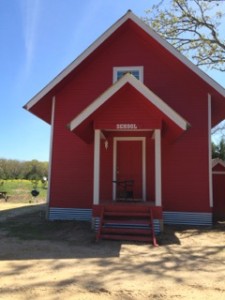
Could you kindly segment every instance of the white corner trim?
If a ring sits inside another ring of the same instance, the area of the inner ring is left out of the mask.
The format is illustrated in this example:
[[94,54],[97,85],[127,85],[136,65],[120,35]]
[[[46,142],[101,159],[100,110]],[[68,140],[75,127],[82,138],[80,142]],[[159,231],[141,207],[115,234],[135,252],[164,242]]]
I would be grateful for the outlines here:
[[50,202],[51,188],[51,181],[52,165],[53,147],[53,141],[54,131],[55,109],[56,98],[54,95],[52,98],[51,119],[51,126],[50,143],[49,159],[48,174],[48,184],[47,201],[47,209],[46,216],[48,219],[48,210]]
[[47,85],[26,104],[25,107],[28,111],[34,105],[52,89],[61,81],[72,71],[83,61],[96,49],[111,35],[124,23],[129,19],[130,19],[146,32],[149,36],[156,40],[161,45],[174,56],[195,73],[203,80],[223,96],[225,97],[225,89],[196,66],[190,61],[180,53],[170,44],[153,30],[145,23],[130,11],[129,11],[116,22],[106,31],[93,43],[79,56],[67,67]]
[[212,154],[211,137],[212,117],[211,118],[212,109],[211,104],[212,106],[211,100],[211,96],[212,95],[208,94],[208,157],[209,175],[209,201],[210,207],[213,207],[213,192],[212,175]]
[[160,98],[155,94],[148,88],[139,80],[135,78],[132,74],[127,73],[119,80],[110,87],[76,117],[70,122],[69,127],[71,131],[72,131],[94,112],[102,105],[113,95],[122,88],[125,84],[129,83],[132,86],[146,98],[150,102],[166,115],[183,130],[187,130],[189,125],[187,121],[183,118],[170,107]]
[[[142,143],[142,195],[143,201],[146,201],[146,138],[144,137],[114,137],[113,140],[113,181],[116,181],[117,179],[117,142],[120,141],[141,141]],[[113,184],[113,199],[115,202],[116,198],[116,186],[117,185]]]
[[124,71],[122,72],[126,71],[129,72],[134,71],[138,71],[139,73],[139,79],[143,84],[144,80],[144,71],[143,73],[144,67],[142,66],[119,66],[117,67],[113,67],[113,82],[114,84],[117,80],[117,75],[118,71]]

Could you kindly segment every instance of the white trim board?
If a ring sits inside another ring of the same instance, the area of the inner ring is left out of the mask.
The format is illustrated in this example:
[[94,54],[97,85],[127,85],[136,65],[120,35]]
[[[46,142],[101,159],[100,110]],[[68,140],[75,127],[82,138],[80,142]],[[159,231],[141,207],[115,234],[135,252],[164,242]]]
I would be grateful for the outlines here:
[[[116,181],[117,179],[117,142],[120,141],[141,141],[142,143],[142,195],[143,201],[146,201],[146,138],[144,137],[114,137],[113,140],[113,181]],[[115,202],[116,198],[116,186],[117,185],[113,184],[113,199]]]
[[212,120],[211,121],[212,105],[211,96],[212,95],[208,94],[208,155],[209,173],[209,201],[210,207],[213,207],[213,191],[212,174],[212,169],[211,164],[212,158],[211,160],[212,154],[211,138],[211,134]]
[[53,141],[55,125],[55,112],[56,98],[54,95],[52,98],[51,121],[51,127],[50,144],[49,158],[48,173],[48,183],[47,200],[46,218],[48,218],[48,214],[50,202],[51,192],[51,187],[52,169],[53,145]]
[[143,84],[144,80],[144,71],[143,73],[144,67],[142,66],[119,66],[117,67],[113,67],[113,82],[114,84],[117,80],[117,73],[120,71],[125,72],[138,71],[139,73],[139,79]]
[[187,130],[190,125],[187,121],[183,118],[170,107],[160,98],[155,94],[139,80],[135,78],[132,74],[127,73],[119,80],[109,88],[101,95],[87,107],[76,117],[70,122],[69,127],[71,131],[72,131],[100,107],[111,97],[122,88],[125,84],[129,84],[133,87],[147,99],[151,103],[161,111],[183,130]]
[[129,19],[135,23],[151,37],[154,39],[163,47],[174,56],[190,69],[209,85],[224,97],[225,97],[225,89],[195,65],[180,53],[171,45],[164,39],[153,30],[145,23],[129,10],[127,13],[116,22],[106,31],[78,57],[46,86],[27,103],[24,107],[29,110],[42,98],[48,93],[60,82],[72,71],[83,61],[95,50],[108,38],[124,23]]
[[225,175],[225,171],[214,171],[213,170],[212,175]]
[[212,159],[212,168],[213,168],[218,164],[225,168],[225,163],[222,159],[218,158],[214,158],[216,159]]

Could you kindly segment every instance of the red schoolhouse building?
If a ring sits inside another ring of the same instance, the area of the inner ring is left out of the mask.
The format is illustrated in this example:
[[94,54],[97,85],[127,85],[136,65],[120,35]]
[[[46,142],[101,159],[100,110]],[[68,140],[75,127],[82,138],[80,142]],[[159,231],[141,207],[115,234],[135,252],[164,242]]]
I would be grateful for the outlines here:
[[211,129],[225,118],[225,90],[186,58],[130,11],[128,11],[63,71],[25,105],[27,110],[51,125],[51,151],[49,177],[48,216],[49,220],[64,219],[91,220],[97,225],[103,207],[112,207],[118,211],[138,210],[145,207],[151,207],[155,226],[157,231],[163,223],[180,224],[208,225],[212,223],[214,201],[213,196],[213,182],[211,156]]

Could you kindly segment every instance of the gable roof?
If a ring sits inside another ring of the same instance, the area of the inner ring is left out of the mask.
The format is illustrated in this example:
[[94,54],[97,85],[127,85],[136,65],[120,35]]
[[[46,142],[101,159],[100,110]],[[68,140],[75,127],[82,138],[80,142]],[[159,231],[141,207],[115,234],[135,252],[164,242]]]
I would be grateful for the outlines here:
[[221,95],[225,98],[225,89],[195,65],[180,53],[170,44],[153,30],[145,23],[129,10],[128,12],[115,23],[106,31],[90,46],[67,67],[47,85],[27,103],[24,107],[25,109],[29,110],[40,100],[53,89],[58,84],[76,68],[96,49],[108,38],[123,24],[128,20],[131,20],[135,23],[142,29],[150,36],[154,39],[163,47],[179,60],[196,74],[204,81]]
[[127,73],[119,80],[110,87],[94,101],[69,123],[68,127],[72,131],[75,129],[92,114],[96,111],[108,100],[126,84],[130,84],[134,88],[141,94],[151,103],[162,112],[171,120],[182,130],[187,130],[190,126],[188,122],[177,113],[160,98],[155,94],[139,80],[135,78],[131,73]]
[[218,158],[214,158],[213,160],[212,158],[212,168],[213,168],[218,165],[223,166],[221,167],[225,168],[225,163],[222,159]]

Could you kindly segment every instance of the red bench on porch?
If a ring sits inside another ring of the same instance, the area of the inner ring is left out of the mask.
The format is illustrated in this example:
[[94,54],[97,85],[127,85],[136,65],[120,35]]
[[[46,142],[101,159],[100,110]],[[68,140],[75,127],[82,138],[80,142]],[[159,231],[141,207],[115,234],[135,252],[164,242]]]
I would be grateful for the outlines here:
[[132,199],[134,198],[134,194],[133,190],[134,184],[134,180],[126,180],[122,181],[111,181],[117,185],[117,201],[122,201]]

